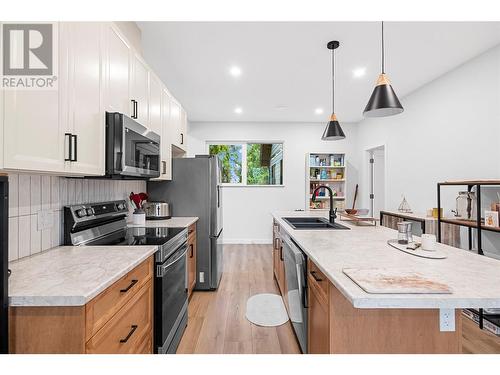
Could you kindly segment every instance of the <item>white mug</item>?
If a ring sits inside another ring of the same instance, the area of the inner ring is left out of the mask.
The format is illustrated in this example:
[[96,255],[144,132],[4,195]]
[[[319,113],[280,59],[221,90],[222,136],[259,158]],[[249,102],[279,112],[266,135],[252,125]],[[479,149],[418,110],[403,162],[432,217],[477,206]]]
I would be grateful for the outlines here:
[[421,244],[422,250],[431,251],[435,251],[436,249],[436,236],[433,234],[422,234],[421,239],[422,239],[422,243]]

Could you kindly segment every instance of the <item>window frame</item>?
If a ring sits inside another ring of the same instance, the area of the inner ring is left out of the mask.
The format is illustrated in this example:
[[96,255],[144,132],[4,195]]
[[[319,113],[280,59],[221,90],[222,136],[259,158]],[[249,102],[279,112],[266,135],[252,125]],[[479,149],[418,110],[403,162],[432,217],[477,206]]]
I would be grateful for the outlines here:
[[[227,187],[284,187],[285,185],[284,169],[285,161],[285,142],[280,140],[272,141],[251,140],[249,141],[206,141],[206,148],[207,154],[210,154],[210,145],[242,145],[242,166],[241,171],[242,175],[240,183],[221,183],[222,186]],[[247,148],[248,144],[281,144],[282,146],[283,161],[282,164],[282,171],[281,169],[283,184],[248,184],[247,181],[248,176],[247,175]]]

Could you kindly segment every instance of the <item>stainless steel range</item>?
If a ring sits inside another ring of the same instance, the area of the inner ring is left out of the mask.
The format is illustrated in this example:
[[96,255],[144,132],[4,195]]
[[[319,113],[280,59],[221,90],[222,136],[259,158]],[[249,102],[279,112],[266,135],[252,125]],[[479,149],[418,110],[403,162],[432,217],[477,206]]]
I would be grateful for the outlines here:
[[65,245],[86,246],[129,246],[152,245],[158,246],[158,250],[155,254],[154,307],[154,331],[155,349],[157,353],[175,353],[179,342],[187,324],[187,310],[188,304],[186,268],[187,256],[187,228],[157,228],[135,227],[127,228],[126,219],[128,211],[126,200],[66,206],[64,210],[64,241]]

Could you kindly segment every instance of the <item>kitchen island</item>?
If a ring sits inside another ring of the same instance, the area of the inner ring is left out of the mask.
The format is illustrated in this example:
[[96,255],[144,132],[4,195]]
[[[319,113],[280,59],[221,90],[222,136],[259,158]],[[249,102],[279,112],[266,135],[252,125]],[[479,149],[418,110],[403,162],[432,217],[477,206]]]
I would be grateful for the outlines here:
[[[449,246],[437,244],[438,250],[447,254],[447,259],[426,259],[404,253],[387,245],[387,241],[396,237],[397,231],[384,227],[354,226],[345,221],[340,222],[351,230],[296,230],[284,221],[284,217],[305,216],[312,217],[323,216],[318,212],[291,212],[272,213],[281,236],[288,236],[298,245],[308,258],[309,302],[309,319],[315,311],[312,307],[318,305],[310,296],[320,295],[319,301],[323,303],[324,317],[328,317],[328,323],[318,328],[318,315],[309,325],[309,352],[350,353],[459,353],[461,348],[461,308],[500,307],[500,262]],[[367,293],[342,272],[345,268],[412,271],[447,286],[453,291],[449,294],[379,294]],[[315,344],[317,335],[324,335],[326,330],[328,338],[320,340],[323,344],[319,347]],[[288,292],[283,284],[279,286],[283,294]]]

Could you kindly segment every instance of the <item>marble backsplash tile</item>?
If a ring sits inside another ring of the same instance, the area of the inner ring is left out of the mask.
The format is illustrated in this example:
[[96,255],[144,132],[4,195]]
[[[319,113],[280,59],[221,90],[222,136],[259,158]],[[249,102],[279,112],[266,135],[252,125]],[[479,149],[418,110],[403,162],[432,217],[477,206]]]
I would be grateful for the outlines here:
[[[110,200],[127,199],[131,191],[137,192],[146,191],[146,181],[97,180],[81,179],[73,179],[55,176],[28,174],[9,174],[9,261],[16,260],[61,245],[63,240],[63,206],[71,204],[101,202]],[[40,211],[53,217],[51,227],[40,228],[39,215]]]

